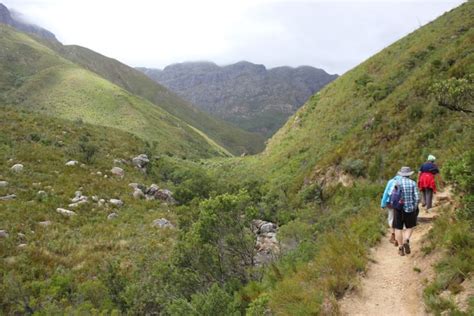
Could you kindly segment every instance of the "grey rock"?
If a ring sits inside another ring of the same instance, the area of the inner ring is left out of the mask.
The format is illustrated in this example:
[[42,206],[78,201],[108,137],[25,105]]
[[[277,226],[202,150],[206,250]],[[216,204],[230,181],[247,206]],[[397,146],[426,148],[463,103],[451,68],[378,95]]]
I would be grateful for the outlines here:
[[77,166],[75,165],[79,164],[79,162],[75,160],[71,160],[65,163],[67,164],[64,165],[69,166]]
[[44,221],[38,222],[38,225],[44,227],[50,226],[52,223],[51,221],[47,220],[48,221]]
[[122,201],[119,199],[111,199],[110,198],[109,203],[115,206],[120,207],[124,205],[123,201]]
[[0,230],[0,238],[8,238],[9,236],[9,235],[6,230]]
[[8,186],[8,182],[6,181],[0,181],[0,188],[3,188]]
[[118,217],[118,214],[114,212],[112,213],[110,213],[107,217],[108,220],[112,220]]
[[41,190],[37,192],[37,195],[41,197],[46,196],[47,195],[46,191],[42,190]]
[[262,224],[259,229],[260,233],[265,233],[276,232],[276,225],[272,223],[268,222],[263,224]]
[[152,225],[155,227],[162,228],[174,228],[174,225],[168,220],[164,218],[162,218],[154,220]]
[[24,168],[25,167],[21,164],[16,164],[12,166],[11,169],[13,172],[18,173],[22,172]]
[[16,199],[16,195],[15,194],[12,194],[8,195],[0,197],[0,201],[4,201]]
[[27,246],[27,244],[26,243],[22,243],[17,246],[17,247],[21,249],[24,248],[28,247]]
[[133,165],[141,169],[147,168],[146,167],[150,161],[147,155],[145,154],[140,154],[132,159],[132,161]]
[[122,168],[118,167],[114,167],[111,169],[111,173],[115,176],[122,177],[124,176],[124,170]]
[[136,199],[140,199],[145,198],[145,195],[141,189],[137,188],[136,188],[133,193],[133,197]]
[[56,210],[58,213],[67,217],[71,217],[77,215],[74,211],[72,211],[62,208],[57,208]]

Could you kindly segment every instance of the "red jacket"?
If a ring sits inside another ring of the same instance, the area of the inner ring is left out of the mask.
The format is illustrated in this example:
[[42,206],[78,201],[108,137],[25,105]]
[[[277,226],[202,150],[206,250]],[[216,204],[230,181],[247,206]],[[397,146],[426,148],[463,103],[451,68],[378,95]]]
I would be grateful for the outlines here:
[[422,172],[419,176],[418,183],[418,187],[420,190],[427,189],[427,188],[432,189],[435,193],[436,191],[435,175],[433,173],[429,172]]

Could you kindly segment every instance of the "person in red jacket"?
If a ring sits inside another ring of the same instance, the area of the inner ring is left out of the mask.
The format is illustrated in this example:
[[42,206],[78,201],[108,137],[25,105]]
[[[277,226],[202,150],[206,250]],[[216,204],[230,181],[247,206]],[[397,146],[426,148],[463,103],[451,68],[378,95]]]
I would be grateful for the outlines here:
[[421,165],[419,172],[418,185],[419,190],[422,192],[422,206],[425,206],[427,210],[432,207],[433,193],[436,193],[435,175],[439,174],[439,169],[435,163],[436,157],[430,154],[426,160],[428,161]]

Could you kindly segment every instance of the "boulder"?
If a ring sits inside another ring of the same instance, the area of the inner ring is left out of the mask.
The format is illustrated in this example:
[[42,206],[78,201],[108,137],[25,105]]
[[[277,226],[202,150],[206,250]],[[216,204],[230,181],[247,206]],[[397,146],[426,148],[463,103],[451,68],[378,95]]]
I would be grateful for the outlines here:
[[259,232],[263,234],[265,233],[276,232],[276,226],[275,224],[270,222],[265,222],[267,223],[262,224],[259,229]]
[[26,237],[27,236],[23,233],[18,233],[17,236],[21,239],[25,239]]
[[16,198],[16,195],[15,194],[11,194],[9,195],[8,195],[0,197],[0,201],[3,201],[12,200]]
[[67,217],[71,217],[77,215],[74,211],[72,211],[62,208],[57,208],[56,211],[62,215],[66,216]]
[[44,221],[38,222],[38,225],[44,227],[50,226],[52,223],[51,221],[47,220],[48,221]]
[[145,195],[141,189],[137,188],[136,188],[133,193],[133,197],[136,199],[140,199],[145,198]]
[[107,217],[108,220],[112,220],[118,217],[118,214],[114,212],[112,213],[110,213]]
[[67,164],[64,165],[69,166],[74,166],[78,164],[79,164],[79,162],[75,160],[71,160],[65,163]]
[[43,197],[47,195],[46,191],[42,190],[41,190],[37,192],[37,194],[39,197]]
[[27,246],[27,244],[23,243],[22,243],[17,246],[17,247],[21,249],[22,248],[28,247]]
[[75,197],[71,199],[71,202],[74,203],[84,203],[88,201],[88,197],[83,195],[81,191],[76,191],[75,193]]
[[140,169],[145,169],[148,164],[150,160],[149,160],[147,155],[145,154],[140,154],[132,159],[132,161],[133,165]]
[[168,220],[164,218],[162,218],[154,220],[152,225],[155,227],[162,228],[174,228],[174,225]]
[[122,168],[118,167],[114,167],[111,169],[111,173],[115,176],[122,177],[124,176],[124,170]]
[[0,188],[3,188],[8,186],[8,182],[6,181],[0,181]]
[[110,198],[109,203],[115,206],[119,207],[123,206],[124,202],[119,199],[111,199]]
[[12,166],[11,169],[13,172],[18,173],[22,172],[24,168],[25,167],[21,164],[16,164]]
[[9,235],[6,230],[0,230],[0,238],[5,238],[9,237]]
[[170,190],[165,189],[161,189],[154,195],[160,200],[165,201],[172,204],[176,203],[176,200],[173,198],[172,193]]

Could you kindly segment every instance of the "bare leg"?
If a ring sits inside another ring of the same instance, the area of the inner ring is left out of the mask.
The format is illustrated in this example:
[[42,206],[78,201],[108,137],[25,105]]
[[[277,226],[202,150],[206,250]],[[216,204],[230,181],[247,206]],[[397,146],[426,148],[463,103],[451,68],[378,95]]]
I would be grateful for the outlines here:
[[410,239],[413,231],[413,228],[407,228],[403,233],[403,242],[402,244]]
[[403,245],[403,230],[395,229],[395,236],[397,241],[399,245],[399,246]]

